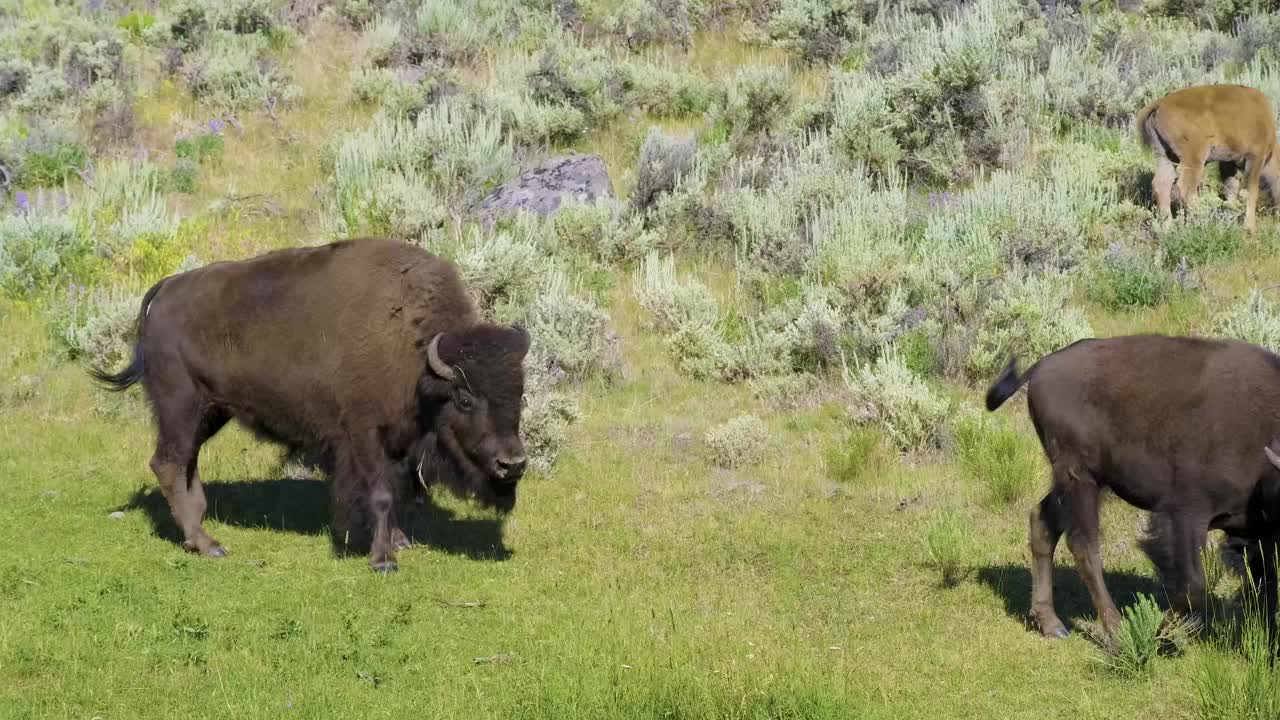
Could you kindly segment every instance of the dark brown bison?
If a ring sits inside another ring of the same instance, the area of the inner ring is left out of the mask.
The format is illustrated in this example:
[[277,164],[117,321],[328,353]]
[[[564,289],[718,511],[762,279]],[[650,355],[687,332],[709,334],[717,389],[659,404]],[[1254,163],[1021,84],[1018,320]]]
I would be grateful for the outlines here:
[[95,377],[117,391],[142,381],[156,420],[158,440],[150,465],[189,548],[214,558],[226,552],[201,526],[207,505],[197,468],[200,447],[233,417],[260,437],[320,462],[331,478],[335,536],[370,541],[370,567],[381,572],[396,570],[395,550],[409,544],[398,523],[413,481],[441,479],[453,490],[507,513],[513,506],[526,459],[519,435],[524,379],[522,362],[530,343],[525,330],[482,323],[453,264],[405,242],[362,238],[318,247],[281,250],[243,261],[218,263],[163,279],[145,294],[137,326],[138,337],[131,364],[117,374],[94,370]]
[[[994,411],[1027,382],[1029,413],[1052,469],[1052,488],[1030,515],[1030,548],[1033,555],[1031,613],[1045,637],[1062,637],[1068,633],[1053,608],[1052,555],[1063,532],[1104,627],[1112,631],[1121,618],[1104,583],[1098,537],[1099,492],[1107,488],[1130,504],[1152,512],[1158,532],[1146,549],[1159,568],[1171,600],[1184,610],[1201,610],[1205,589],[1200,550],[1210,529],[1222,529],[1232,538],[1250,539],[1256,551],[1265,549],[1260,539],[1270,537],[1276,527],[1280,459],[1273,444],[1280,433],[1280,356],[1240,341],[1142,335],[1082,340],[1044,357],[1019,377],[1014,358],[985,396],[988,411]],[[1265,572],[1268,603],[1274,615],[1275,572]],[[1254,564],[1256,573],[1269,563],[1273,550]]]

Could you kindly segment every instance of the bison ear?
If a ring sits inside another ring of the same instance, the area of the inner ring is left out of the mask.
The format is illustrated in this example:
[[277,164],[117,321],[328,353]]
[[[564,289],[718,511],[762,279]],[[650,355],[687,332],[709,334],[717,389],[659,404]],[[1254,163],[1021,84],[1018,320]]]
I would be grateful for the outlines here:
[[523,357],[528,352],[531,340],[528,332],[521,324],[512,324],[510,331],[511,338],[509,347],[511,351]]
[[1280,470],[1280,454],[1273,450],[1270,445],[1264,447],[1264,453],[1273,466]]

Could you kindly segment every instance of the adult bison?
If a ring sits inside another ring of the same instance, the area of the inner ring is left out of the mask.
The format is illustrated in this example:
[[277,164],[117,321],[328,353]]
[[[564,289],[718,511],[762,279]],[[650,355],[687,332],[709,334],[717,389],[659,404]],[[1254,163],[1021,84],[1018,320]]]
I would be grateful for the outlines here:
[[218,263],[162,279],[145,294],[137,326],[138,339],[130,366],[113,375],[98,369],[92,374],[117,391],[142,381],[156,420],[158,440],[150,464],[189,549],[214,558],[226,552],[201,526],[207,504],[197,468],[200,446],[234,417],[258,436],[320,461],[331,477],[335,533],[370,540],[370,567],[383,573],[396,570],[395,550],[408,544],[397,520],[411,485],[408,474],[421,475],[424,467],[454,490],[507,513],[513,506],[526,459],[519,435],[524,380],[522,362],[530,343],[525,330],[482,323],[453,264],[405,242],[363,238],[316,247],[281,250],[243,261]]
[[[993,412],[1027,382],[1029,413],[1052,469],[1052,488],[1030,515],[1030,548],[1033,555],[1031,613],[1045,637],[1062,637],[1068,633],[1053,608],[1052,557],[1063,532],[1105,628],[1113,631],[1121,618],[1104,584],[1098,537],[1099,493],[1107,488],[1132,505],[1152,512],[1162,530],[1147,551],[1159,566],[1173,601],[1183,609],[1200,610],[1205,588],[1200,552],[1210,529],[1221,529],[1234,538],[1253,539],[1257,550],[1267,549],[1267,561],[1253,564],[1257,571],[1269,566],[1275,544],[1256,542],[1271,537],[1276,528],[1280,457],[1274,452],[1280,429],[1280,357],[1256,346],[1232,340],[1141,335],[1079,341],[1044,357],[1019,377],[1015,357],[987,393],[986,407]],[[1270,615],[1274,620],[1275,572],[1265,574]]]

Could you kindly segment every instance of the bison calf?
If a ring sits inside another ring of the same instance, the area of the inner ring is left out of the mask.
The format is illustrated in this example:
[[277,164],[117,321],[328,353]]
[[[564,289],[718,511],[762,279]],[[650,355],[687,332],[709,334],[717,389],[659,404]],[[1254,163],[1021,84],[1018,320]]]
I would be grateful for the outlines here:
[[[1161,570],[1171,599],[1186,609],[1199,610],[1205,591],[1200,553],[1210,529],[1221,529],[1234,538],[1266,539],[1275,532],[1280,459],[1273,450],[1280,428],[1280,357],[1259,347],[1238,341],[1142,335],[1082,340],[1044,357],[1019,377],[1014,359],[987,392],[986,407],[993,412],[1024,384],[1028,384],[1028,411],[1052,469],[1052,489],[1029,515],[1032,582],[1031,611],[1042,633],[1051,638],[1068,634],[1054,607],[1052,587],[1053,552],[1063,532],[1104,626],[1113,631],[1121,618],[1105,586],[1099,550],[1099,493],[1106,488],[1130,504],[1156,514],[1166,529],[1157,539],[1164,546],[1148,552]],[[1269,574],[1267,598],[1274,616],[1275,573]],[[1274,545],[1259,545],[1269,556],[1274,558]]]
[[[1157,161],[1152,188],[1162,217],[1171,217],[1171,200],[1175,179],[1184,204],[1189,207],[1195,202],[1205,164],[1213,160],[1223,165],[1228,195],[1234,195],[1239,181],[1234,177],[1238,163],[1243,165],[1248,191],[1244,224],[1247,231],[1254,231],[1260,180],[1266,180],[1275,205],[1280,206],[1280,159],[1275,156],[1277,128],[1272,108],[1265,95],[1254,88],[1238,85],[1191,86],[1161,97],[1139,111],[1136,122],[1140,143],[1152,149]],[[1176,164],[1182,173],[1177,178]]]
[[392,240],[367,239],[272,252],[246,261],[218,263],[163,279],[145,294],[137,326],[138,337],[131,364],[117,374],[96,370],[93,375],[117,391],[142,382],[157,425],[157,445],[150,464],[189,549],[218,558],[226,552],[202,527],[207,504],[198,471],[199,448],[233,418],[261,437],[322,463],[331,478],[335,535],[357,529],[359,538],[371,534],[369,564],[377,571],[395,571],[395,549],[409,544],[397,521],[410,487],[408,474],[442,480],[452,489],[505,512],[512,508],[526,459],[519,435],[524,380],[522,363],[530,342],[525,330],[481,323],[454,265],[409,244]]

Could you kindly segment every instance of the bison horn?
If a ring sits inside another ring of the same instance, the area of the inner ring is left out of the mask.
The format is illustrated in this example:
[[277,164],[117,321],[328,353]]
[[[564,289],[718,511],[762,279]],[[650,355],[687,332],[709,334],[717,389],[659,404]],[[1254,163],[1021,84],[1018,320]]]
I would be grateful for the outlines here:
[[1264,446],[1264,452],[1271,463],[1278,469],[1280,469],[1280,456],[1268,446]]
[[434,336],[429,345],[428,350],[428,362],[431,369],[444,379],[451,380],[455,379],[456,375],[454,369],[440,358],[438,351],[438,346],[443,333]]

